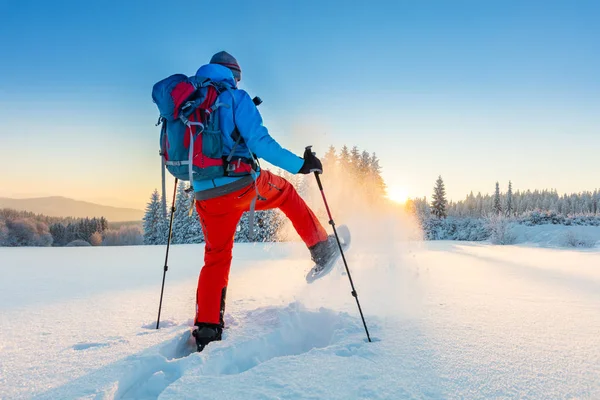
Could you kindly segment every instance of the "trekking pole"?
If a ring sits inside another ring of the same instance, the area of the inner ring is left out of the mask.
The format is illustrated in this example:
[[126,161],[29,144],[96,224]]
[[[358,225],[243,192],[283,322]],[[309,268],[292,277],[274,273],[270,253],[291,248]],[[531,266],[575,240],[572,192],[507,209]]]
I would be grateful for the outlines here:
[[[318,172],[314,171],[315,177],[324,202],[329,219],[329,224],[332,226],[334,233],[344,264],[350,283],[352,290],[351,294],[356,300],[359,311],[365,330],[369,343],[371,340],[369,333],[363,314],[361,306],[359,301],[357,292],[356,292],[350,272],[343,250],[335,225],[328,203],[326,199],[322,184]],[[311,148],[311,146],[307,146],[307,150]]]
[[161,312],[162,303],[166,273],[168,270],[168,264],[167,266],[171,238],[173,219],[174,214],[175,210],[175,202],[176,192],[178,181],[175,177],[175,182],[172,203],[170,219],[168,236],[166,252],[163,274],[160,299],[156,328],[159,329],[160,316]]

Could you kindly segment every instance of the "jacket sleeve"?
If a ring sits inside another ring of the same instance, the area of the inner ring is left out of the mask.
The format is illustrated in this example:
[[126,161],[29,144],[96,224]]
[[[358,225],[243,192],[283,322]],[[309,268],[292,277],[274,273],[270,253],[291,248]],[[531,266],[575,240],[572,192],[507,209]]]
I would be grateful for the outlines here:
[[235,98],[235,123],[248,148],[258,157],[293,174],[298,173],[303,164],[304,160],[288,150],[280,146],[269,134],[268,130],[263,124],[262,118],[257,108],[248,94],[248,93],[242,90],[237,90]]

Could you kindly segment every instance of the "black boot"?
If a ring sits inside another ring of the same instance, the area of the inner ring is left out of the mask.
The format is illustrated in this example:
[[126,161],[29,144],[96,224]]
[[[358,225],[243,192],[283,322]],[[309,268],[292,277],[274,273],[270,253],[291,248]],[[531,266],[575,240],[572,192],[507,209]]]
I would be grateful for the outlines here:
[[329,235],[327,240],[320,242],[313,246],[309,248],[311,254],[311,258],[316,264],[314,271],[318,272],[327,266],[332,259],[336,257],[340,254],[338,245],[336,239],[334,235]]
[[222,338],[222,327],[218,324],[197,323],[194,329],[192,332],[192,336],[195,338],[197,346],[197,351],[201,352],[207,344],[213,341],[220,341]]

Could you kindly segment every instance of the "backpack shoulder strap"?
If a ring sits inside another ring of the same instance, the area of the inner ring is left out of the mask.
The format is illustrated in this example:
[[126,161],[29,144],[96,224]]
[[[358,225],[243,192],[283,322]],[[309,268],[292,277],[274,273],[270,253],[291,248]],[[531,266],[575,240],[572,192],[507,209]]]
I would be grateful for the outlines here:
[[[161,203],[163,215],[166,219],[167,215],[166,206],[166,164],[165,155],[162,149],[160,151],[159,149],[161,161],[161,179],[162,199]],[[164,117],[160,117],[156,125],[160,124],[162,122],[160,138],[161,141],[164,140],[166,134],[167,122]]]

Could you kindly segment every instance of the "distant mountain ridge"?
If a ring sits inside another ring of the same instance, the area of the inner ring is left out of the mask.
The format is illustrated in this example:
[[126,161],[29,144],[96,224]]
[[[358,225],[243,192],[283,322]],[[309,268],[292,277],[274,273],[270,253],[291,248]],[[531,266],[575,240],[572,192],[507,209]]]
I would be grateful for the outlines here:
[[17,199],[0,197],[0,208],[9,208],[21,211],[26,211],[53,217],[72,217],[76,218],[95,217],[105,217],[109,222],[132,221],[141,221],[145,211],[131,208],[124,208],[101,205],[89,202],[77,200],[59,196],[48,197]]

